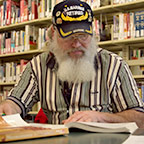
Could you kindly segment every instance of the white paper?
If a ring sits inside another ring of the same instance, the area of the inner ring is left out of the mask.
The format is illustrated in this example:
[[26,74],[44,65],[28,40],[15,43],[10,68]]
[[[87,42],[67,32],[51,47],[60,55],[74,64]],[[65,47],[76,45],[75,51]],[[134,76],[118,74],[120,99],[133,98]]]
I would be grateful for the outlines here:
[[25,122],[21,117],[20,114],[12,114],[14,115],[9,115],[3,116],[3,118],[7,123],[13,127],[24,126],[28,126],[41,127],[45,128],[58,129],[64,128],[67,126],[63,125],[60,125],[46,124],[30,123]]
[[3,116],[3,119],[10,125],[14,127],[17,126],[15,127],[20,126],[28,126],[28,123],[23,120],[20,115],[21,114],[12,114],[14,115],[9,115]]
[[92,126],[97,127],[109,129],[114,129],[123,128],[127,128],[131,134],[132,133],[138,128],[138,127],[135,122],[121,123],[103,123],[89,122],[78,122],[80,123]]
[[66,126],[61,124],[62,125],[58,124],[60,125],[48,124],[43,124],[33,123],[29,123],[30,126],[39,127],[46,128],[57,129],[66,128]]
[[138,135],[130,135],[130,137],[127,137],[129,138],[125,140],[122,144],[144,144],[144,136]]

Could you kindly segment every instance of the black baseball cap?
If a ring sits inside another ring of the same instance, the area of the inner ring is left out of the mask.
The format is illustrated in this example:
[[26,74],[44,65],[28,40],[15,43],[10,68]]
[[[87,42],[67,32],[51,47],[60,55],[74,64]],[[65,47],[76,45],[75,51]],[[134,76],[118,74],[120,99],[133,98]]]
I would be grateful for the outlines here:
[[93,17],[93,13],[90,6],[86,3],[82,1],[78,0],[64,0],[64,1],[59,3],[54,7],[52,15],[53,15],[53,23],[57,28],[62,38],[64,38],[69,36],[72,34],[80,32],[82,33],[86,33],[91,35],[93,34],[92,25]]

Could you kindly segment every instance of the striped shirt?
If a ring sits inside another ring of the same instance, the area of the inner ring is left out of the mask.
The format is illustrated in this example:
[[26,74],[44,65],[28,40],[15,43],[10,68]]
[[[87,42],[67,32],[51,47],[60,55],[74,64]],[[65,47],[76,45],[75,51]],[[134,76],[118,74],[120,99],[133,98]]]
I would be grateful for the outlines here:
[[[41,106],[44,112],[48,118],[48,123],[54,124],[58,124],[71,115],[76,111],[80,111],[91,110],[103,112],[115,113],[130,109],[135,109],[139,111],[144,112],[144,105],[142,101],[139,96],[139,92],[128,66],[120,57],[115,54],[103,49],[99,48],[95,56],[94,64],[96,75],[91,81],[87,82],[77,83],[73,83],[70,90],[69,90],[64,86],[64,82],[60,81],[57,74],[58,65],[55,58],[52,54],[48,53],[44,53],[39,55],[35,57],[28,63],[26,68],[22,74],[19,81],[11,91],[8,98],[18,104],[21,108],[23,117],[31,110],[33,105],[39,101],[41,102]],[[66,97],[70,97],[69,99]]]

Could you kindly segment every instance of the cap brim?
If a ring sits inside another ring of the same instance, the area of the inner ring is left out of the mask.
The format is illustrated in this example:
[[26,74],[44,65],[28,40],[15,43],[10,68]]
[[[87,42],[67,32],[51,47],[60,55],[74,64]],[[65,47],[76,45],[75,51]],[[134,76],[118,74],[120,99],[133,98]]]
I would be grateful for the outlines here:
[[87,22],[70,22],[69,24],[57,25],[57,28],[62,38],[68,37],[69,36],[75,33],[86,33],[92,35],[93,33],[91,24]]

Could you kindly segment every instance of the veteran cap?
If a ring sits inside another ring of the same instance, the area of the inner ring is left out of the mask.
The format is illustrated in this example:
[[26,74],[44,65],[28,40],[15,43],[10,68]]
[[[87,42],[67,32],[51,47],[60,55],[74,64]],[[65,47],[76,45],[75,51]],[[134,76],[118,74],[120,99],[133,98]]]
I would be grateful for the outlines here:
[[86,3],[79,0],[64,0],[64,1],[59,3],[56,5],[55,6],[53,10],[53,23],[57,28],[61,36],[62,37],[64,38],[71,35],[72,34],[80,32],[85,33],[92,35],[93,34],[92,29],[93,13],[89,5]]

